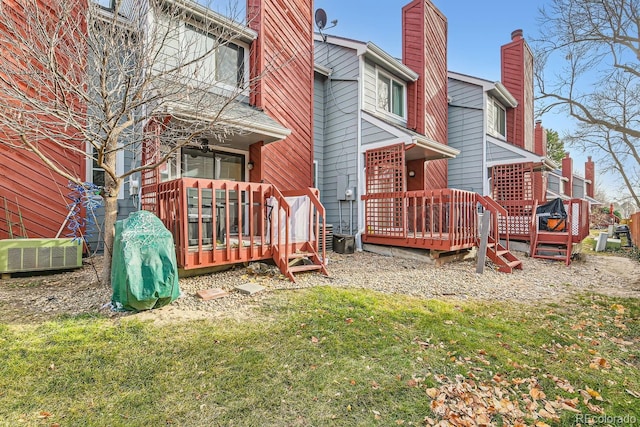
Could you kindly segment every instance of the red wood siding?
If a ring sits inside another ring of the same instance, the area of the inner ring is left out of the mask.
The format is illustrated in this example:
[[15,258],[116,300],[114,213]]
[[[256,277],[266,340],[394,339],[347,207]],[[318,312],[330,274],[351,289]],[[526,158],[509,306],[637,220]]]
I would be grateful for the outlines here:
[[541,125],[541,121],[536,121],[535,126],[535,148],[534,152],[539,155],[546,157],[547,153],[547,141],[546,132],[545,128]]
[[[28,237],[55,237],[67,215],[67,204],[71,201],[66,197],[70,191],[67,187],[68,180],[50,171],[38,157],[26,151],[10,147],[6,144],[20,144],[20,138],[8,128],[0,128],[0,239],[9,237],[9,223],[19,223],[18,208]],[[74,175],[85,178],[85,161],[83,156],[68,150],[64,150],[47,139],[39,139],[40,148],[54,164]],[[20,72],[27,58],[33,64],[28,47],[23,48],[16,44],[0,44],[0,54],[6,65],[14,68],[12,72]],[[44,126],[52,127],[61,134],[71,135],[67,142],[72,146],[78,146],[83,143],[72,137],[73,129],[68,129],[55,119],[41,121],[47,117],[40,117],[39,113],[34,113],[28,119],[40,120],[40,129]],[[18,2],[5,1],[2,6],[5,10],[4,16],[11,16],[28,32],[25,22],[25,12]],[[25,78],[25,90],[47,99],[46,89],[32,84]],[[55,12],[47,6],[49,2],[39,2],[41,12],[40,19],[55,19]],[[11,33],[7,25],[0,23],[0,39],[11,39],[16,35]],[[11,105],[13,98],[8,97],[0,84],[0,105]],[[19,224],[12,226],[14,235],[22,236]],[[25,135],[31,142],[36,141],[36,133]],[[9,207],[5,211],[5,197]],[[68,43],[76,43],[73,39]],[[7,58],[13,58],[10,63]],[[8,213],[9,221],[5,218]],[[70,61],[69,64],[78,64]]]
[[262,147],[260,163],[261,179],[284,190],[312,186],[313,142],[313,28],[312,22],[313,8],[312,2],[301,0],[248,0],[249,26],[258,32],[258,37],[252,48],[252,78],[264,73],[254,88],[252,100],[268,114],[293,131],[286,139]]
[[432,160],[425,163],[425,179],[426,183],[425,188],[427,190],[431,190],[447,188],[448,184],[447,176],[448,174],[448,163],[446,159],[439,160]]
[[[403,63],[419,73],[419,80],[411,85],[416,85],[416,98],[409,96],[409,122],[408,126],[436,141],[445,144],[447,143],[448,108],[447,101],[447,19],[431,2],[423,0],[416,0],[404,7],[402,11],[403,21]],[[412,94],[412,86],[407,93]]]
[[517,30],[512,33],[512,41],[501,47],[501,66],[502,82],[509,91],[518,101],[518,107],[507,110],[507,140],[517,146],[534,152],[534,103],[533,80],[533,56],[529,47],[523,37],[521,30]]
[[567,179],[562,183],[564,186],[564,194],[569,197],[572,197],[573,189],[573,160],[570,156],[568,152],[567,152],[562,160],[562,176]]
[[588,160],[585,163],[585,179],[592,182],[587,182],[586,187],[586,195],[589,197],[594,198],[594,190],[596,185],[595,178],[595,165],[593,161],[591,156],[588,156]]

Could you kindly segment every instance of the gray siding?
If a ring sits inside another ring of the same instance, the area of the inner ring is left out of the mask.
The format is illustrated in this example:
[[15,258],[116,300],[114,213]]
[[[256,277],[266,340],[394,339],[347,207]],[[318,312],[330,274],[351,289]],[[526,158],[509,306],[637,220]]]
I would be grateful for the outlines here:
[[524,157],[515,153],[512,151],[494,144],[490,141],[488,141],[487,146],[487,162],[503,161],[506,163],[510,161],[515,161],[519,159],[523,159]]
[[584,184],[584,180],[581,178],[574,176],[573,180],[572,193],[572,198],[583,198],[585,197]]
[[559,176],[555,174],[548,174],[547,177],[547,189],[557,194],[562,194],[561,188],[560,183],[561,185],[561,181]]
[[[123,198],[118,200],[118,212],[117,219],[120,220],[127,218],[132,212],[139,210],[139,197],[129,195],[129,180],[127,177],[123,185]],[[95,251],[102,252],[104,240],[103,230],[104,216],[104,208],[100,208],[95,214],[95,229],[86,236],[87,242],[91,251]],[[124,171],[129,170],[138,165],[131,150],[124,150]],[[133,178],[140,182],[140,177],[137,173]]]
[[372,144],[383,141],[397,138],[396,136],[377,127],[366,120],[362,120],[362,145]]
[[[324,84],[324,123],[322,127],[322,142],[316,141],[317,144],[322,146],[322,185],[321,200],[326,210],[328,223],[333,225],[334,232],[338,233],[340,229],[340,217],[342,217],[342,233],[349,233],[349,220],[350,202],[339,201],[337,189],[339,180],[346,179],[349,187],[357,187],[357,122],[359,114],[358,96],[359,90],[358,74],[359,70],[359,59],[353,50],[316,41],[315,48],[315,62],[333,70],[331,76]],[[354,234],[357,227],[357,203],[353,201],[353,213],[351,221]]]
[[449,78],[448,91],[451,101],[449,106],[448,145],[459,150],[460,154],[456,158],[448,160],[448,187],[483,193],[483,170],[484,166],[483,153],[483,143],[485,139],[484,118],[484,96],[482,87],[455,80]]

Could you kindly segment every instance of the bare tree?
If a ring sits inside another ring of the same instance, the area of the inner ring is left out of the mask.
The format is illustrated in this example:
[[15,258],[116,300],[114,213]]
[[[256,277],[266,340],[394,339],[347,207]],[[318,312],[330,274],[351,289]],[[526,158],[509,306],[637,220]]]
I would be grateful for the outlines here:
[[[9,145],[14,149],[32,152],[53,171],[80,185],[87,180],[76,171],[63,169],[51,159],[51,152],[63,150],[86,156],[104,171],[103,195],[105,210],[105,249],[102,279],[109,284],[114,225],[117,218],[117,195],[125,180],[131,175],[155,168],[167,161],[185,144],[199,145],[202,134],[221,140],[240,131],[239,123],[251,119],[251,109],[239,108],[241,98],[246,97],[251,84],[248,73],[239,75],[238,61],[242,61],[235,42],[255,35],[236,19],[226,18],[197,3],[186,0],[116,0],[109,11],[92,1],[80,0],[51,1],[21,0],[8,5],[4,2],[0,4],[0,52],[4,53],[0,66],[0,143]],[[144,140],[158,141],[159,150],[141,162],[140,151]],[[137,161],[121,170],[117,167],[118,153],[131,150]],[[224,55],[230,55],[232,60],[224,60]]]
[[608,170],[618,175],[640,209],[638,172],[640,168],[639,144],[640,131],[640,20],[638,0],[552,0],[551,5],[540,10],[541,38],[534,41],[536,53],[536,84],[539,95],[540,114],[552,110],[567,112],[579,124],[577,132],[564,139],[568,144],[581,147],[592,154]]

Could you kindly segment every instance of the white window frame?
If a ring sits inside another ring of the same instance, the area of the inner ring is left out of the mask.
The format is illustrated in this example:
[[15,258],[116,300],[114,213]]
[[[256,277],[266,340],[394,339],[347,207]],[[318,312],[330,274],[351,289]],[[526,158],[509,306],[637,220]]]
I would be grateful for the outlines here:
[[[250,67],[250,46],[239,40],[233,39],[227,41],[243,49],[243,80],[240,86],[231,85],[222,81],[215,80],[218,86],[231,91],[236,91],[239,87],[243,94],[248,96],[249,83],[250,77],[249,71]],[[178,38],[181,48],[185,48],[194,41],[189,39],[188,31],[199,34],[200,36],[210,38],[215,42],[217,41],[217,36],[211,34],[199,26],[197,22],[187,21],[182,21],[177,29],[179,32]],[[204,60],[211,61],[212,65],[206,68],[210,71],[202,77],[216,76],[216,59],[217,49],[209,57]],[[190,72],[189,76],[198,79],[198,75],[194,77]]]
[[[493,98],[488,98],[487,103],[487,129],[490,134],[496,137],[506,140],[507,136],[506,110],[498,101]],[[499,128],[496,128],[497,125],[496,120],[496,114],[499,110],[502,114],[502,117],[504,117],[504,133],[501,132]]]
[[[105,171],[101,168],[94,168],[93,163],[93,147],[91,144],[87,144],[86,168],[86,181],[93,183],[93,174],[94,170]],[[116,174],[121,176],[124,172],[124,149],[122,148],[116,152]],[[118,199],[124,199],[124,186],[125,188],[124,181],[119,190]]]
[[[375,86],[375,106],[376,110],[384,114],[400,118],[406,121],[407,115],[407,86],[404,82],[383,71],[376,67]],[[394,83],[402,88],[402,94],[403,98],[402,103],[402,115],[396,114],[393,110],[394,100],[392,99]],[[388,109],[385,108],[380,105],[380,78],[383,77],[389,80]]]

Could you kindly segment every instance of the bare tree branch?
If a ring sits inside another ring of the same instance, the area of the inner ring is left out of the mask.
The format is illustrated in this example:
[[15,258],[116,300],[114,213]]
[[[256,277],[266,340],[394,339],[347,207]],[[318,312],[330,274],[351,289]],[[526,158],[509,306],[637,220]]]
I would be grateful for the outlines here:
[[578,123],[578,129],[564,140],[589,152],[609,170],[614,172],[640,208],[637,195],[640,191],[640,183],[633,177],[640,165],[638,154],[640,137],[640,20],[638,0],[552,0],[550,7],[541,9],[539,19],[542,37],[532,42],[539,62],[535,70],[535,79],[539,105],[539,114],[551,111],[565,112]]

